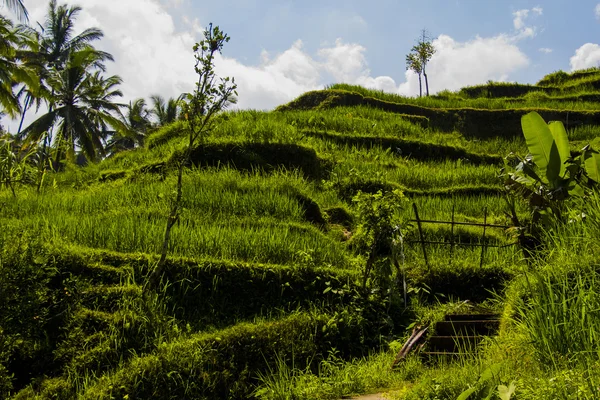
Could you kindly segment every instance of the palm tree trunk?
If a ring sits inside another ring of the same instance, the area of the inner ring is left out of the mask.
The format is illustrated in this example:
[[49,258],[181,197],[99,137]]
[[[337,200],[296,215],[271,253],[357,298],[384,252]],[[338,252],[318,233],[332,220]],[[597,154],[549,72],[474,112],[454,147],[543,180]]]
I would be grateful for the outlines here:
[[[50,143],[50,132],[46,132],[44,139],[44,143],[42,153],[40,166],[39,173],[39,179],[37,189],[37,193],[39,194],[41,189],[46,171],[46,154],[47,148]],[[53,105],[51,104],[49,108],[50,114],[53,110]],[[54,89],[52,89],[51,98],[55,97],[54,96]]]
[[28,109],[31,97],[28,93],[23,110],[21,114],[21,118],[17,133],[17,137],[19,137],[21,132],[25,116]]

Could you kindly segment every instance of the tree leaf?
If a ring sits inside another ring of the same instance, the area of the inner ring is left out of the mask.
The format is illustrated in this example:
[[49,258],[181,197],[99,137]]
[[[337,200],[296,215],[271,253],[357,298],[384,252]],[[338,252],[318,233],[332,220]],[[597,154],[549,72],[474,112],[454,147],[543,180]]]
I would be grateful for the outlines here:
[[564,177],[566,170],[566,166],[565,162],[571,157],[570,148],[568,138],[566,131],[562,122],[558,121],[554,121],[548,125],[551,132],[560,157],[560,177]]
[[483,371],[480,377],[479,382],[483,383],[491,379],[499,373],[503,365],[499,364],[495,364]]
[[542,178],[546,178],[546,182],[552,185],[556,182],[559,176],[561,165],[560,155],[549,127],[537,112],[530,112],[522,117],[521,122],[523,131],[529,151],[532,155],[534,164],[540,169],[540,174]]
[[476,387],[472,387],[462,392],[457,399],[458,400],[465,400],[469,398],[472,394],[476,392],[477,388]]
[[598,183],[600,183],[600,154],[594,150],[590,149],[584,151],[583,156],[584,160],[584,164],[585,170],[589,178]]
[[512,381],[509,385],[508,387],[504,385],[499,385],[498,388],[498,394],[501,400],[510,400],[516,389],[516,386],[514,381]]

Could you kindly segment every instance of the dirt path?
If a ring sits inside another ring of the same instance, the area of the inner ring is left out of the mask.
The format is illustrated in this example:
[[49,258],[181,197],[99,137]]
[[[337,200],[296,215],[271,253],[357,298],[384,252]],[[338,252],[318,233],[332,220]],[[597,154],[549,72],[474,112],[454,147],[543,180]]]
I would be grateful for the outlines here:
[[352,397],[351,400],[387,400],[388,398],[389,397],[384,397],[384,394],[383,393],[379,393],[377,394],[373,394],[357,396],[358,397]]

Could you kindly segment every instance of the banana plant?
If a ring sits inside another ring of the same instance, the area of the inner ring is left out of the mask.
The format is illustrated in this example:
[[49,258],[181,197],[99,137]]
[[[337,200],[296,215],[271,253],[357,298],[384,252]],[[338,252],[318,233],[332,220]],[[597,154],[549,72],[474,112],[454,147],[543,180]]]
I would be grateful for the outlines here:
[[[522,117],[521,122],[523,132],[529,153],[524,159],[512,154],[505,159],[505,167],[501,175],[504,179],[505,187],[510,195],[523,198],[527,201],[532,212],[531,224],[541,223],[546,226],[554,220],[564,221],[565,201],[572,197],[580,197],[585,196],[589,189],[597,186],[600,181],[600,154],[588,145],[581,150],[580,155],[572,155],[566,131],[562,122],[558,121],[547,123],[537,112],[530,112]],[[515,226],[524,227],[519,222],[513,205],[511,217]],[[530,226],[529,232],[534,229]]]
[[2,135],[0,138],[0,190],[4,187],[11,189],[13,197],[16,197],[15,184],[21,184],[30,183],[32,179],[33,169],[29,159],[34,157],[36,153],[36,148],[32,147],[24,150],[20,145],[15,144],[13,138],[9,135]]

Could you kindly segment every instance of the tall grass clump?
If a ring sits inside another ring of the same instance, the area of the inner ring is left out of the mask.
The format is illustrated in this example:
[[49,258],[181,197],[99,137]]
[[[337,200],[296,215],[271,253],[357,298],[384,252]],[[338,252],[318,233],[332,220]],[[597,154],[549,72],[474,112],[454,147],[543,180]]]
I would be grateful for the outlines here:
[[597,239],[600,235],[600,195],[596,192],[586,200],[573,205],[569,214],[573,216],[568,223],[557,227],[547,234],[548,248],[553,250],[548,251],[544,266],[533,272],[526,273],[524,279],[524,292],[518,310],[517,317],[519,324],[529,336],[539,362],[544,365],[556,368],[597,363],[600,358],[600,269],[595,257],[599,250]]
[[598,293],[600,282],[596,268],[588,266],[584,266],[579,270],[568,273],[560,270],[547,271],[543,273],[535,273],[529,276],[530,298],[524,302],[519,310],[519,316],[523,327],[531,339],[537,358],[542,365],[549,365],[558,368],[565,365],[571,365],[588,361],[596,361],[600,353],[598,341],[600,333],[600,293]]

